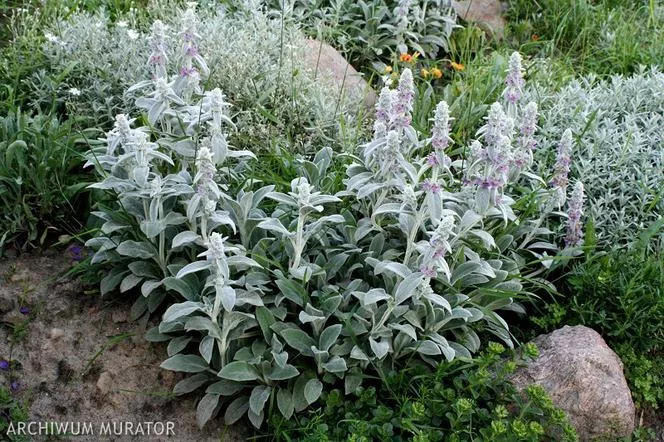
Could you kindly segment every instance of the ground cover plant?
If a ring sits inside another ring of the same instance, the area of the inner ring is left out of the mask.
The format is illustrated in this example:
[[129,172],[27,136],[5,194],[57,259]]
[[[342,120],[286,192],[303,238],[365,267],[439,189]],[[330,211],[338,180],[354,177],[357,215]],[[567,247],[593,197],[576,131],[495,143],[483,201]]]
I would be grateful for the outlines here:
[[[451,363],[439,365],[434,373],[413,369],[391,374],[380,384],[359,390],[356,401],[344,401],[341,391],[335,390],[323,394],[320,408],[307,414],[298,420],[287,420],[279,416],[273,417],[270,430],[276,440],[320,441],[343,440],[363,441],[376,440],[412,440],[416,441],[461,440],[476,440],[535,441],[554,436],[558,440],[578,441],[575,430],[566,420],[564,413],[555,407],[540,386],[532,386],[522,395],[518,394],[506,378],[524,361],[511,356],[507,360],[500,357],[506,352],[504,347],[494,342],[473,361],[456,360]],[[525,360],[538,354],[536,347],[530,345],[522,350]]]
[[[664,139],[660,128],[664,121],[664,102],[661,91],[664,87],[664,75],[656,68],[643,70],[630,77],[616,76],[603,82],[593,77],[573,81],[544,101],[537,159],[545,169],[550,164],[553,148],[558,141],[559,127],[569,127],[575,136],[572,154],[571,175],[583,180],[588,201],[586,212],[594,227],[597,241],[602,248],[625,246],[637,240],[642,232],[664,215]],[[652,245],[661,247],[661,242],[655,241]]]

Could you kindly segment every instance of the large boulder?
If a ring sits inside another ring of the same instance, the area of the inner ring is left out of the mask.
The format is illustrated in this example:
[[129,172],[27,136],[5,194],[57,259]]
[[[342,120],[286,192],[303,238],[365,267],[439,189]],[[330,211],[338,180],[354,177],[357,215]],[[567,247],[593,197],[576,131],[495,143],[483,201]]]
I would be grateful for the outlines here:
[[502,38],[505,26],[505,21],[502,16],[503,6],[499,0],[462,0],[456,1],[452,0],[452,6],[459,17],[468,22],[476,23],[491,36],[498,39]]
[[630,435],[633,431],[635,423],[635,409],[629,389],[623,373],[623,364],[596,331],[583,326],[566,326],[549,334],[537,337],[534,341],[540,352],[539,357],[515,372],[512,381],[517,389],[521,391],[531,384],[541,385],[549,394],[553,402],[566,413],[572,425],[576,428],[581,440],[616,440]]
[[303,61],[306,67],[313,72],[316,77],[326,82],[340,92],[343,87],[343,93],[340,98],[346,102],[364,103],[365,110],[372,110],[377,100],[377,95],[361,74],[356,71],[336,49],[326,43],[312,39],[306,39],[306,48]]

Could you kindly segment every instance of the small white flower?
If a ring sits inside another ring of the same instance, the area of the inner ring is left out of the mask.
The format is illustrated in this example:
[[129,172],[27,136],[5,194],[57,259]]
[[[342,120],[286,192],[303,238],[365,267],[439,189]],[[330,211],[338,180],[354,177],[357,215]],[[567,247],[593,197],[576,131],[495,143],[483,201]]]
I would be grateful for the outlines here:
[[122,28],[126,28],[128,25],[126,21],[123,20],[116,22],[116,26]]
[[53,43],[57,43],[59,42],[59,38],[56,36],[48,32],[47,31],[44,35],[44,36],[49,42]]
[[69,92],[70,95],[75,96],[79,96],[81,95],[81,91],[78,89],[74,87],[75,88],[70,88],[68,92]]
[[137,31],[130,29],[127,32],[127,34],[130,40],[135,40],[138,38],[140,34]]

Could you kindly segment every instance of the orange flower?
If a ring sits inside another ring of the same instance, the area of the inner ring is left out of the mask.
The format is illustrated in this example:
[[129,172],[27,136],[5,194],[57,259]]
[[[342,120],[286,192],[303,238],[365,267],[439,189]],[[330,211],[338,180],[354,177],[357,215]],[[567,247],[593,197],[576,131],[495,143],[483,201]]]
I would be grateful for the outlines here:
[[535,42],[540,40],[540,39],[539,35],[535,34],[533,34],[531,38],[533,42],[534,40]]
[[456,70],[457,71],[462,71],[466,68],[465,67],[463,64],[454,62],[451,62],[450,64],[452,68]]
[[406,53],[402,53],[400,56],[400,61],[403,62],[410,62],[413,60],[413,56],[410,54]]
[[434,67],[435,68],[431,68],[430,72],[433,77],[437,79],[440,79],[443,75],[442,71],[438,68]]
[[426,79],[427,78],[429,77],[430,73],[427,69],[423,68],[420,73],[421,73],[421,76]]

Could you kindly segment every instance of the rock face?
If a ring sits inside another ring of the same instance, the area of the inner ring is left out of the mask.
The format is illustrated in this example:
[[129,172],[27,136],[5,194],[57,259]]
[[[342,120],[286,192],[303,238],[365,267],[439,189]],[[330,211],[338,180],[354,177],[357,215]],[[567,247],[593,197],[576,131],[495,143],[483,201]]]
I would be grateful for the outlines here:
[[550,395],[554,403],[565,412],[576,429],[581,440],[614,440],[631,435],[635,424],[635,410],[630,391],[623,374],[623,364],[598,333],[591,329],[583,326],[566,326],[549,334],[540,336],[534,340],[540,351],[540,356],[525,367],[518,369],[511,380],[519,391],[532,384],[541,385]]
[[499,39],[503,37],[505,25],[505,21],[502,16],[503,8],[499,0],[464,0],[456,1],[452,0],[452,6],[460,18],[469,22],[475,22],[487,32],[491,36]]
[[316,77],[328,82],[339,90],[343,87],[343,95],[342,99],[353,102],[364,103],[365,110],[372,111],[378,97],[375,92],[359,73],[352,67],[338,51],[331,46],[323,42],[311,39],[306,39],[306,50],[304,54],[304,63],[306,67],[315,73]]

